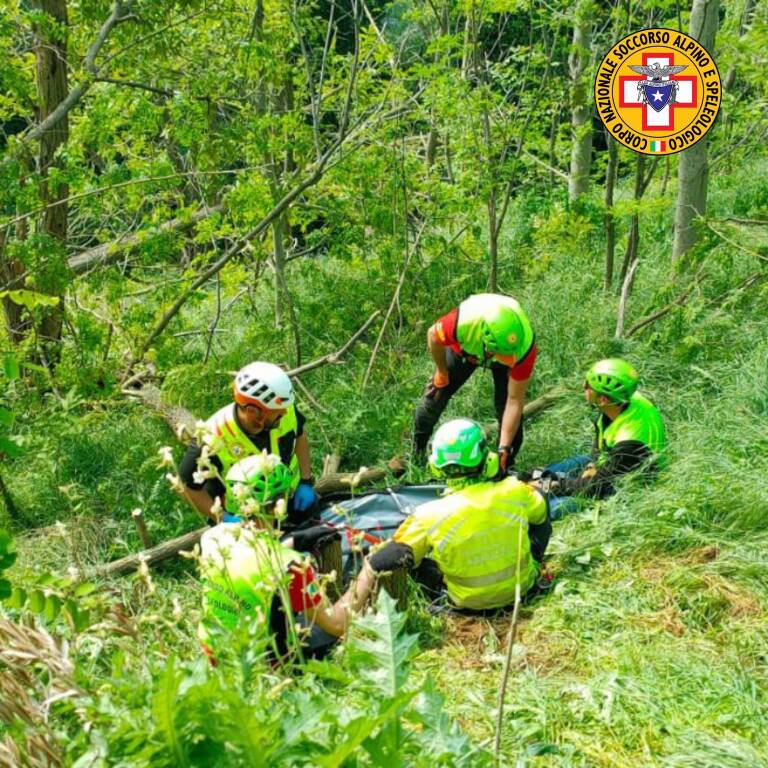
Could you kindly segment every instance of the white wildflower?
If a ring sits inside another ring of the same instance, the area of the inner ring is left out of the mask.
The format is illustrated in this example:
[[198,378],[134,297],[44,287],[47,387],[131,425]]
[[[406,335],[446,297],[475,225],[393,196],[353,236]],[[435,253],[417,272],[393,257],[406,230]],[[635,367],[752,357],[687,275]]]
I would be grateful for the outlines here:
[[145,584],[147,591],[152,595],[155,591],[155,586],[150,574],[149,567],[146,558],[140,554],[139,557],[139,561],[138,578]]
[[161,466],[174,466],[174,463],[172,449],[168,446],[162,446],[158,451],[160,458],[161,462]]
[[199,420],[195,423],[194,432],[195,440],[199,446],[207,443],[206,439],[213,435],[207,423],[203,420]]
[[274,513],[276,520],[281,521],[285,520],[287,517],[287,504],[285,498],[279,498],[275,504]]
[[249,498],[241,505],[241,510],[242,516],[247,517],[254,517],[258,515],[260,511],[260,505],[255,499]]
[[197,469],[193,474],[193,480],[196,484],[201,485],[207,480],[215,476],[209,470],[203,470]]
[[165,475],[166,479],[169,483],[174,491],[178,493],[183,493],[184,489],[184,486],[180,479],[178,475],[169,472]]

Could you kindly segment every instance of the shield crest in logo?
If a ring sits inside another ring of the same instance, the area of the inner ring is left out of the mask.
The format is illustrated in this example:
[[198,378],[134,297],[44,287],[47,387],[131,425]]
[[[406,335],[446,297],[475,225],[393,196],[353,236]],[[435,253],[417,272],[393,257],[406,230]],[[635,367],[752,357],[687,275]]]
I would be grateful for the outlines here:
[[659,112],[670,103],[674,103],[674,96],[676,88],[676,84],[672,81],[662,82],[647,81],[640,84],[643,89],[646,101],[649,106],[656,111]]

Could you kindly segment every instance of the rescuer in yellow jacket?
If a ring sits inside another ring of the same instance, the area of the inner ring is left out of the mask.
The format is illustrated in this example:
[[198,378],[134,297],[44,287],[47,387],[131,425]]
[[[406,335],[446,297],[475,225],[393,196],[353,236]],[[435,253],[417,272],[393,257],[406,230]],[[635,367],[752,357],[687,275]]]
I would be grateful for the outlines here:
[[200,442],[190,446],[180,465],[180,477],[184,484],[184,495],[203,516],[215,523],[217,518],[213,511],[217,497],[222,507],[226,507],[224,479],[232,466],[246,457],[266,452],[280,457],[291,473],[288,509],[288,524],[300,524],[311,515],[318,499],[311,473],[309,445],[304,428],[304,416],[296,409],[294,390],[288,375],[277,366],[266,362],[254,362],[241,369],[233,381],[234,402],[223,407],[207,420]]
[[483,430],[476,422],[466,419],[456,419],[445,424],[435,433],[429,463],[434,473],[447,479],[447,492],[443,497],[419,506],[413,514],[401,524],[392,541],[370,557],[371,567],[377,571],[391,570],[401,565],[418,566],[427,554],[435,561],[442,575],[449,598],[456,607],[482,610],[502,607],[514,602],[517,583],[524,594],[535,583],[551,531],[545,498],[540,492],[511,476],[497,483],[491,480],[498,472],[498,456],[489,450]]

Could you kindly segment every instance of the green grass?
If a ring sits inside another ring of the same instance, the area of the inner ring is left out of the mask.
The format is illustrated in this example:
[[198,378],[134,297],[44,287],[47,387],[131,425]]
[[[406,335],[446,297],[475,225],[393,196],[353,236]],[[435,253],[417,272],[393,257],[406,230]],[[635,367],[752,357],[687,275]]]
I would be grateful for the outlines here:
[[[583,371],[595,358],[620,353],[638,364],[645,389],[660,406],[668,427],[671,462],[654,484],[628,479],[617,495],[557,524],[548,557],[556,578],[554,590],[525,607],[507,699],[503,746],[504,766],[737,768],[768,765],[768,433],[768,291],[759,287],[721,303],[707,304],[756,268],[754,258],[715,241],[706,257],[709,275],[690,302],[629,340],[613,340],[618,297],[602,290],[600,217],[574,219],[561,209],[526,198],[514,202],[509,219],[524,218],[530,226],[508,228],[500,285],[529,307],[541,348],[531,398],[558,386],[571,392],[529,424],[520,465],[535,466],[585,450],[590,441],[589,411],[579,391]],[[23,584],[41,571],[91,566],[139,548],[129,511],[142,506],[152,535],[159,541],[198,525],[197,517],[169,490],[156,461],[157,447],[174,442],[166,426],[141,407],[106,395],[105,399],[74,401],[65,411],[29,399],[28,416],[20,420],[26,456],[8,463],[4,475],[23,516],[14,525],[21,555],[10,576]],[[405,283],[400,317],[393,317],[368,387],[361,389],[376,333],[372,331],[340,365],[320,368],[301,379],[328,413],[320,412],[298,395],[307,413],[316,473],[326,451],[340,452],[348,469],[407,452],[411,413],[431,368],[423,345],[426,325],[464,294],[485,289],[485,271],[467,263],[448,276],[428,262],[421,277]],[[492,740],[507,620],[433,619],[416,605],[408,625],[424,635],[415,677],[433,674],[449,708],[476,742],[488,746]],[[165,338],[156,352],[165,372],[164,395],[205,417],[229,398],[226,372],[259,355],[282,362],[291,360],[290,334],[269,323],[270,291],[261,285],[255,295],[267,308],[257,325],[247,302],[235,304],[225,322],[233,330],[204,367],[205,338]],[[159,664],[172,653],[191,659],[198,654],[194,634],[201,596],[190,565],[183,563],[153,575],[154,592],[133,576],[104,584],[140,632],[122,652],[123,674],[147,675],[147,664]],[[393,279],[371,255],[363,268],[336,257],[297,267],[295,288],[306,359],[335,350],[392,291]],[[668,264],[669,239],[657,210],[640,217],[643,261],[628,309],[628,325],[680,293],[690,278]],[[751,215],[762,202],[762,175],[756,171],[745,180],[725,179],[711,191],[712,215]],[[493,416],[489,377],[480,371],[451,403],[445,416],[470,415],[488,422]],[[106,649],[82,649],[94,682],[116,662]],[[199,326],[214,312],[211,297],[185,310],[184,322]],[[760,234],[744,236],[752,246]]]

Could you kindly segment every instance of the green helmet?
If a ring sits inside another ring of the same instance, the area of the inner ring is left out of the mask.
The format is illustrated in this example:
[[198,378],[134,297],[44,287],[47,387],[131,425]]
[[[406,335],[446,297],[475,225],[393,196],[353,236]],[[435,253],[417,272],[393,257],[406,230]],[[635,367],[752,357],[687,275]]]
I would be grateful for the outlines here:
[[600,360],[590,368],[586,375],[586,383],[595,393],[605,396],[618,403],[625,403],[629,401],[636,390],[639,382],[639,377],[635,368],[627,362],[618,358]]
[[451,477],[476,474],[482,470],[488,457],[489,450],[486,438],[482,428],[477,422],[467,419],[456,419],[443,424],[437,431],[433,439],[429,465],[434,474],[440,477]]
[[508,355],[513,354],[518,350],[525,332],[521,318],[510,306],[500,306],[493,315],[481,321],[481,335],[484,347],[486,351],[493,354]]
[[292,475],[290,470],[277,455],[268,455],[264,452],[246,457],[232,466],[226,476],[227,486],[226,506],[229,513],[243,515],[246,511],[244,502],[250,499],[261,505],[269,504],[288,493],[292,485]]

